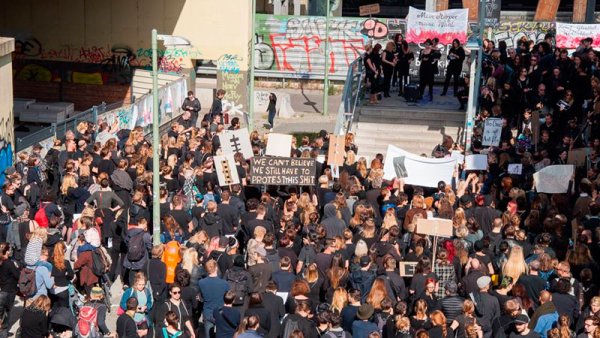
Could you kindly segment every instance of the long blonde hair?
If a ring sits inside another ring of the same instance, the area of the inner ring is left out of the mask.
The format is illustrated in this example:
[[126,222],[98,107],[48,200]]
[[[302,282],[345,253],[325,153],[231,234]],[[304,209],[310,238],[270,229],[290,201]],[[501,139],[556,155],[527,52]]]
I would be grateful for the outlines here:
[[513,246],[511,249],[507,260],[504,264],[502,268],[502,274],[505,276],[509,276],[513,278],[514,283],[516,283],[521,275],[528,273],[528,267],[525,261],[522,247],[518,246]]
[[387,297],[388,297],[388,294],[385,282],[382,278],[376,278],[366,299],[366,302],[372,306],[376,310],[381,309],[381,301]]
[[63,177],[63,181],[60,189],[62,194],[65,195],[67,194],[69,188],[73,188],[77,187],[77,182],[75,176],[70,174],[68,174]]
[[182,263],[182,268],[186,270],[191,274],[194,267],[199,265],[198,253],[196,249],[192,248],[188,248],[183,252]]
[[341,287],[337,287],[339,288],[336,288],[333,294],[331,306],[331,310],[333,311],[337,311],[337,313],[341,313],[342,309],[348,304],[348,295],[347,291],[343,288]]

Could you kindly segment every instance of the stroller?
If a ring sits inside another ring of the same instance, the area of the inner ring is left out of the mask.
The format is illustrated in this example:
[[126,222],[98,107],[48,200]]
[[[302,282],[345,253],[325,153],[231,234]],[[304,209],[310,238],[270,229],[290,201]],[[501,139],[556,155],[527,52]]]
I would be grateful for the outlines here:
[[[69,306],[72,313],[77,318],[79,314],[79,309],[84,305],[86,300],[84,295],[71,284],[69,286]],[[103,300],[109,314],[111,310],[111,288],[112,284],[107,274],[105,274],[101,277],[102,283],[101,281],[100,285],[103,291]]]

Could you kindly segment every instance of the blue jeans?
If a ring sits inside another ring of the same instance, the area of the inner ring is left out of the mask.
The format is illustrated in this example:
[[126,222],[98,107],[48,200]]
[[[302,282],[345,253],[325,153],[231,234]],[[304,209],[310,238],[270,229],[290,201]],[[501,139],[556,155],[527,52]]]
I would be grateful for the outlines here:
[[205,312],[204,315],[204,326],[205,338],[209,338],[211,337],[210,333],[212,332],[215,327],[215,323],[211,320],[214,320],[211,315],[210,321],[207,317]]

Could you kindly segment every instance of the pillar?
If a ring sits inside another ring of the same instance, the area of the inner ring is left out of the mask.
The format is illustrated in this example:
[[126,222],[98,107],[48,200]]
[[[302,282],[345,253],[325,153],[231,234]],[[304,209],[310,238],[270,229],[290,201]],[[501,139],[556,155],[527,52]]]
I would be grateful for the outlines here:
[[[534,21],[554,21],[556,18],[556,16],[560,2],[560,0],[539,0],[538,3],[534,18]],[[575,13],[577,6],[575,5],[574,8],[573,16],[575,17]],[[575,4],[578,2],[580,0],[574,0]],[[585,18],[585,7],[583,11]],[[587,0],[583,0],[584,3]]]
[[462,0],[463,6],[463,8],[465,8],[469,9],[469,21],[477,21],[478,19],[479,5],[479,0]]

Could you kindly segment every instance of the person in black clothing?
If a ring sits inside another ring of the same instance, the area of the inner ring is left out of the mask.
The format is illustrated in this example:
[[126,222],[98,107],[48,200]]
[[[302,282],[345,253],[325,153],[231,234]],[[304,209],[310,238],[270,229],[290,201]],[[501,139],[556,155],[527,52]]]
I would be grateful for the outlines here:
[[[51,275],[54,279],[56,287],[67,287],[74,277],[74,273],[69,260],[65,257],[66,251],[66,245],[62,240],[54,246],[52,261],[52,268]],[[67,288],[64,291],[57,293],[51,295],[52,303],[60,306],[67,307],[69,306],[69,294]]]
[[[51,302],[47,295],[40,295],[28,306],[24,309],[20,319],[20,323],[21,337],[34,338],[46,338],[48,334],[49,324],[48,315],[51,308]],[[125,337],[120,335],[119,335],[119,337]]]
[[10,321],[10,312],[14,307],[14,303],[17,290],[17,283],[20,275],[19,266],[17,262],[9,258],[11,254],[10,245],[7,243],[0,243],[0,318],[4,318],[0,327],[0,336],[9,329],[8,325]]
[[219,309],[214,311],[213,314],[215,320],[216,334],[215,338],[226,338],[234,336],[236,332],[237,328],[240,324],[241,320],[241,316],[240,311],[232,306],[233,302],[235,298],[235,292],[231,290],[226,292],[224,296],[224,306]]
[[445,96],[447,92],[450,80],[453,76],[454,91],[453,92],[454,96],[457,96],[460,78],[460,75],[462,71],[463,63],[465,59],[465,52],[458,39],[453,39],[452,46],[448,53],[448,65],[446,69],[446,73],[443,91],[440,96]]
[[156,307],[155,318],[156,332],[162,332],[162,328],[166,326],[164,321],[166,313],[169,311],[173,311],[179,320],[179,326],[182,331],[186,331],[192,338],[194,331],[191,321],[192,315],[192,309],[187,307],[181,298],[182,289],[176,282],[169,287],[170,298],[166,301]]
[[199,100],[194,96],[194,92],[192,91],[188,91],[188,96],[184,101],[182,105],[182,110],[190,112],[192,117],[192,126],[196,126],[196,124],[198,117],[199,112],[201,109],[201,105]]
[[397,45],[398,60],[396,65],[396,69],[398,69],[398,76],[399,96],[404,95],[404,85],[409,83],[410,77],[409,73],[410,65],[414,59],[414,54],[410,50],[408,44],[406,40],[402,40],[399,48]]
[[277,96],[273,93],[269,93],[269,102],[267,110],[268,116],[268,122],[270,125],[270,131],[272,131],[274,127],[274,120],[276,113]]
[[215,115],[222,115],[222,111],[223,109],[222,104],[222,100],[226,94],[226,90],[220,89],[216,91],[216,96],[213,101],[210,111],[208,115],[208,122],[212,121]]
[[[399,33],[398,33],[396,34],[395,34],[393,42],[394,42],[396,55],[397,60],[401,60],[404,54],[404,49],[402,48],[404,40],[403,35]],[[402,82],[397,81],[400,79],[400,74],[399,63],[397,63],[395,69],[394,67],[394,72],[392,82],[392,86],[397,86],[398,84],[401,88]]]
[[123,338],[138,338],[139,336],[137,332],[137,326],[133,318],[137,310],[138,302],[136,297],[130,297],[126,303],[127,311],[118,317],[116,325],[116,329],[118,337]]
[[390,97],[389,93],[394,70],[396,66],[397,62],[397,57],[395,49],[395,44],[393,41],[389,41],[387,44],[382,56],[382,66],[384,78],[383,89],[384,97]]
[[364,62],[366,70],[366,76],[368,81],[370,85],[370,96],[369,103],[374,104],[378,103],[377,95],[380,91],[380,87],[378,83],[381,76],[382,76],[381,65],[382,62],[380,54],[381,48],[382,48],[380,44],[376,44],[369,52],[368,48],[364,58]]
[[419,59],[421,63],[419,70],[420,81],[419,88],[420,97],[423,97],[426,86],[429,86],[429,90],[430,102],[433,98],[433,88],[435,72],[434,67],[436,67],[436,60],[439,59],[439,52],[434,49],[432,45],[432,41],[428,38],[425,43],[425,48],[420,52]]

